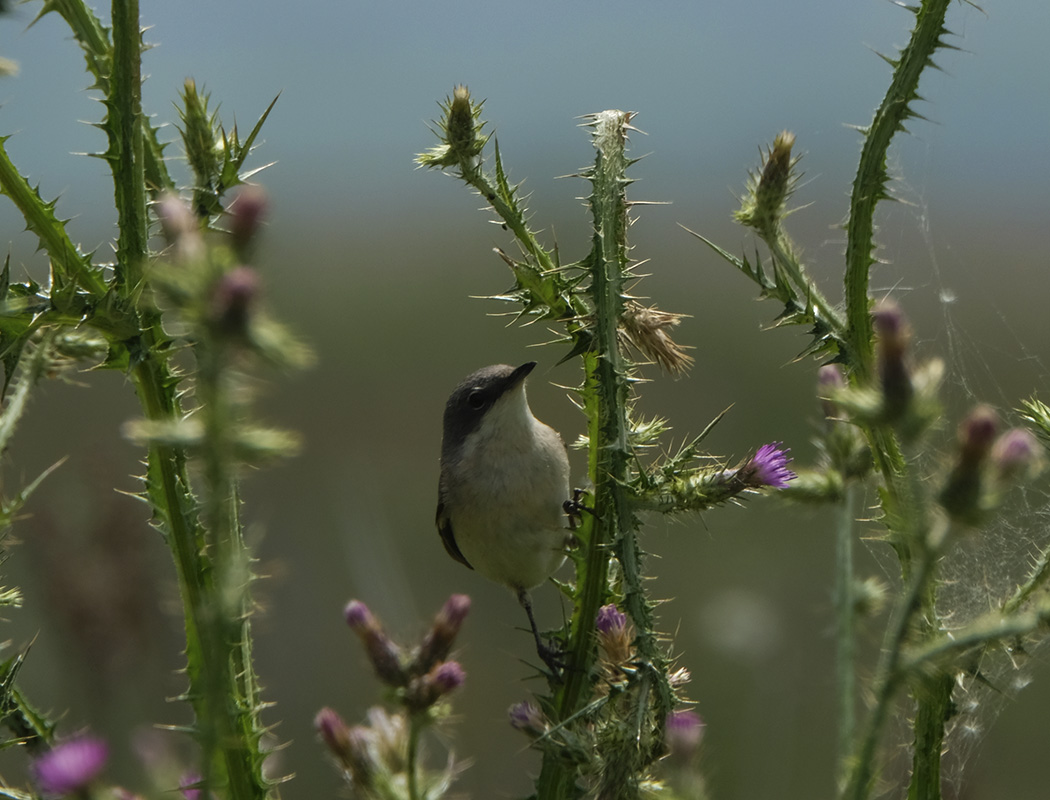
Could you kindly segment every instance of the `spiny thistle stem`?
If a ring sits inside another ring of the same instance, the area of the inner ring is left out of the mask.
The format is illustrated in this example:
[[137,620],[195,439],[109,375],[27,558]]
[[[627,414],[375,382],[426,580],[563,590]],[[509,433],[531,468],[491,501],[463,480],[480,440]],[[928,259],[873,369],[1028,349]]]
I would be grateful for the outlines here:
[[918,563],[905,592],[900,598],[889,627],[873,691],[874,705],[866,722],[864,733],[858,741],[855,757],[852,762],[848,782],[841,796],[853,800],[866,800],[870,795],[875,775],[876,752],[883,728],[898,691],[907,674],[901,667],[905,647],[917,616],[924,609],[924,601],[934,576],[938,555],[927,547]]
[[916,116],[910,106],[918,97],[917,87],[921,74],[931,62],[932,54],[939,47],[946,32],[944,22],[950,0],[923,0],[916,12],[917,22],[909,41],[896,62],[890,86],[865,136],[851,195],[847,231],[845,293],[848,344],[855,360],[852,367],[864,382],[871,378],[873,366],[873,351],[869,313],[869,290],[870,269],[874,261],[874,215],[877,204],[887,197],[886,153],[893,138],[908,118]]
[[[262,798],[267,795],[259,754],[258,695],[251,659],[251,640],[248,626],[247,561],[237,517],[237,495],[232,469],[221,385],[223,363],[200,358],[200,389],[205,407],[208,498],[206,536],[198,521],[186,471],[185,453],[175,448],[153,444],[148,455],[148,489],[155,508],[162,510],[168,541],[175,557],[186,614],[187,669],[202,748],[203,785],[225,785],[232,799]],[[105,127],[111,143],[107,155],[113,174],[119,229],[115,282],[119,293],[133,304],[141,297],[148,243],[141,88],[141,39],[138,0],[113,0],[113,71],[106,102],[109,115]],[[149,300],[143,304],[139,347],[130,346],[136,388],[148,420],[169,421],[183,416],[175,395],[177,383],[161,351],[165,339],[158,309]],[[230,582],[236,599],[229,603]],[[125,313],[137,314],[132,304]]]
[[[93,12],[82,0],[47,0],[38,17],[53,11],[64,19],[84,53],[88,71],[96,81],[94,87],[105,96],[110,96],[111,65],[114,61],[113,45],[110,40],[108,31]],[[168,173],[163,154],[164,146],[159,142],[156,129],[143,117],[141,127],[143,141],[143,157],[146,189],[153,197],[160,191],[174,188],[174,183]]]
[[116,283],[122,295],[133,298],[141,291],[143,268],[146,260],[148,243],[143,136],[143,117],[141,103],[141,55],[142,51],[138,0],[112,0],[112,16],[114,45],[111,83],[105,102],[109,118],[105,127],[110,140],[106,156],[113,173],[118,224]]
[[[585,378],[582,393],[588,424],[589,445],[588,472],[593,485],[594,511],[580,535],[587,552],[577,576],[576,602],[570,630],[568,669],[565,683],[555,691],[554,704],[560,719],[568,720],[587,703],[595,655],[594,622],[608,594],[608,569],[610,553],[618,557],[623,568],[625,605],[638,631],[639,654],[646,665],[659,665],[659,719],[671,708],[670,693],[655,643],[651,613],[642,586],[640,558],[635,537],[638,525],[627,485],[632,454],[628,438],[628,370],[618,340],[625,303],[624,283],[629,273],[627,234],[628,229],[626,134],[632,114],[608,110],[590,118],[597,155],[594,167],[585,174],[594,187],[590,199],[595,233],[589,263],[591,280],[589,291],[594,310],[592,348],[584,356]],[[571,797],[575,776],[562,760],[546,752],[537,788],[540,799]],[[637,779],[643,771],[633,769],[633,764],[647,760],[648,752],[623,759],[618,774]],[[651,674],[645,673],[638,691],[639,712],[645,718]],[[640,720],[638,746],[649,747],[649,736],[642,733]],[[609,754],[608,762],[620,762],[618,754]],[[629,797],[629,786],[619,790]]]
[[203,505],[210,579],[207,584],[209,613],[203,639],[210,661],[204,685],[209,694],[208,705],[213,711],[228,706],[234,697],[236,713],[213,713],[210,719],[202,721],[205,753],[221,758],[221,772],[229,782],[233,798],[265,797],[267,791],[261,773],[262,756],[256,751],[261,730],[257,715],[261,704],[251,657],[250,602],[251,556],[244,543],[240,519],[233,434],[238,426],[230,396],[230,362],[223,342],[216,337],[196,347],[199,370],[198,389],[204,421],[203,457],[207,494]]

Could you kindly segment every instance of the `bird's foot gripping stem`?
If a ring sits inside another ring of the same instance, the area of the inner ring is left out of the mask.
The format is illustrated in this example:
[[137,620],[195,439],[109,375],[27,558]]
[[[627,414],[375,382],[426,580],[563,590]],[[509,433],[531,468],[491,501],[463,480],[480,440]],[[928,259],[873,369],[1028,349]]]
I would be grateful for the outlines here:
[[594,509],[584,505],[580,502],[581,498],[586,492],[582,489],[577,488],[573,490],[573,499],[563,502],[563,509],[568,518],[570,530],[575,530],[578,522],[582,517],[583,511],[594,515]]
[[538,655],[550,671],[552,676],[559,679],[565,667],[562,651],[543,642],[536,624],[528,591],[524,589],[519,589],[517,594],[518,600],[526,612],[534,638]]

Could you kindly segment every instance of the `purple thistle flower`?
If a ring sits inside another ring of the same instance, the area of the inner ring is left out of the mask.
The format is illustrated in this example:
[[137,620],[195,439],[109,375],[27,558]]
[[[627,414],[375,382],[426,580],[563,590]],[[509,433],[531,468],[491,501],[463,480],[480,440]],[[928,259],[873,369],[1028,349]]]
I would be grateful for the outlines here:
[[788,454],[790,450],[786,448],[782,450],[782,443],[777,442],[764,445],[760,447],[741,471],[744,475],[749,485],[755,488],[768,487],[776,489],[781,489],[786,487],[789,482],[797,476],[786,467],[791,460]]
[[43,794],[61,796],[72,794],[86,787],[102,770],[108,757],[108,747],[102,739],[91,737],[80,737],[59,744],[35,761],[32,771]]
[[598,640],[607,660],[615,665],[622,664],[630,660],[633,654],[632,649],[632,641],[634,637],[633,627],[629,626],[628,617],[613,604],[608,604],[600,607],[596,621],[596,627],[598,634]]
[[605,635],[615,635],[620,633],[625,629],[627,618],[625,614],[617,609],[614,604],[607,604],[600,608],[597,616],[596,625],[598,632]]

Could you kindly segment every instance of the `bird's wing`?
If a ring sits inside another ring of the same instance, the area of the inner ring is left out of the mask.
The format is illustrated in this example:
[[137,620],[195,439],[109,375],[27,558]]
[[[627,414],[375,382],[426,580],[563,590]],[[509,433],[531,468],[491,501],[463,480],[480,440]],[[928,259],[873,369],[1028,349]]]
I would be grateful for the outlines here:
[[439,502],[437,508],[435,521],[443,544],[448,554],[455,560],[472,569],[472,566],[463,555],[456,542],[451,521],[445,513],[443,498],[439,498]]

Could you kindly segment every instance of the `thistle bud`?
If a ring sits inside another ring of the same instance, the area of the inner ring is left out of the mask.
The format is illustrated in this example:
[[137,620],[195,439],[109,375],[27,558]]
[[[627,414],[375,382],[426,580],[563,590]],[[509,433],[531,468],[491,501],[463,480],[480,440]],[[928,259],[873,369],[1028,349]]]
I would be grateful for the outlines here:
[[994,466],[998,480],[1003,483],[1026,476],[1038,464],[1040,453],[1039,445],[1033,434],[1024,429],[1014,428],[1001,435],[992,447],[991,460]]
[[223,275],[216,284],[212,296],[212,320],[220,330],[233,334],[243,334],[248,330],[251,313],[260,292],[260,283],[256,270],[247,266],[238,266]]
[[964,420],[959,429],[959,448],[956,462],[945,486],[940,495],[940,503],[951,516],[961,521],[969,523],[975,522],[984,505],[982,477],[987,458],[995,441],[998,425],[998,417],[992,409],[986,406],[979,406]]
[[325,707],[318,712],[314,720],[314,726],[323,742],[332,754],[336,756],[340,761],[345,761],[349,752],[349,728],[337,712],[329,707]]
[[468,170],[475,168],[489,136],[480,134],[485,123],[479,122],[482,104],[474,103],[466,86],[459,85],[454,88],[453,95],[441,105],[446,115],[438,123],[441,144],[424,153],[417,156],[416,161],[423,166],[440,168],[458,165],[461,169]]
[[759,175],[752,174],[742,207],[734,215],[738,222],[762,232],[771,230],[785,214],[785,206],[797,179],[793,170],[799,159],[792,157],[792,150],[795,140],[794,134],[784,131],[777,135],[772,146],[766,151],[762,170]]
[[238,193],[228,208],[229,228],[235,250],[241,258],[246,258],[248,248],[261,226],[269,205],[267,192],[259,185],[245,185]]
[[187,78],[184,84],[182,95],[183,104],[179,112],[183,126],[181,131],[187,159],[195,175],[198,187],[210,187],[219,173],[218,151],[221,144],[216,137],[214,113],[209,111],[208,106],[209,96],[198,92],[194,79]]
[[379,679],[391,686],[400,687],[407,685],[408,677],[401,663],[400,649],[387,635],[364,603],[354,600],[347,605],[344,615],[348,625],[358,636],[362,642],[376,674]]
[[532,703],[525,700],[512,706],[508,711],[509,720],[512,727],[527,734],[531,738],[536,738],[546,733],[547,729],[547,722],[542,712]]
[[161,230],[165,239],[173,248],[176,259],[183,262],[193,262],[203,257],[205,249],[198,218],[194,215],[188,204],[174,192],[164,191],[153,205],[153,210],[161,226]]
[[460,664],[455,661],[449,661],[441,664],[430,673],[432,682],[435,688],[441,695],[448,694],[463,685],[466,675]]
[[428,673],[412,680],[404,696],[406,705],[415,711],[422,711],[434,705],[443,697],[461,686],[465,680],[465,673],[459,663],[454,661],[449,661],[438,665]]
[[906,364],[906,356],[910,335],[900,307],[891,302],[883,302],[872,314],[873,328],[877,337],[877,351],[878,373],[883,396],[885,417],[890,420],[896,420],[903,416],[910,406],[914,391],[910,371]]
[[456,594],[449,597],[435,618],[432,626],[425,637],[412,669],[427,673],[435,664],[446,660],[464,620],[470,610],[471,602],[468,595]]
[[818,396],[821,401],[824,414],[826,419],[834,419],[839,415],[839,411],[833,399],[834,395],[846,387],[845,378],[840,367],[834,364],[825,364],[818,370]]

